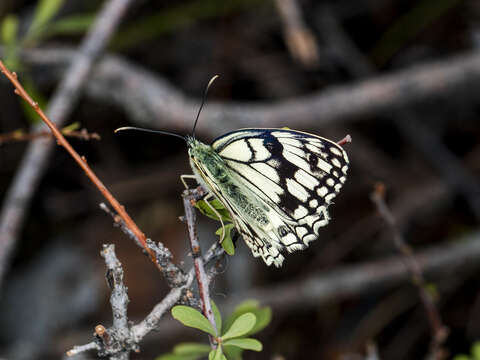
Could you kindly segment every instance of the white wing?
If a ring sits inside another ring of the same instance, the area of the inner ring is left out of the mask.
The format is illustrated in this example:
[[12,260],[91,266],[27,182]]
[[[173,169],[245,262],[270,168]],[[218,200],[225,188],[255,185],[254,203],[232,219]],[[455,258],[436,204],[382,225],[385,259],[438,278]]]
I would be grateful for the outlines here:
[[248,222],[241,214],[233,210],[237,227],[255,257],[261,256],[268,265],[272,263],[279,267],[283,261],[281,251],[285,249],[289,252],[302,249],[318,237],[320,227],[327,225],[329,221],[328,206],[344,184],[348,168],[348,158],[344,150],[334,142],[318,136],[298,131],[282,129],[243,129],[225,134],[214,141],[212,147],[223,159],[244,189],[268,208],[269,226],[260,228]]

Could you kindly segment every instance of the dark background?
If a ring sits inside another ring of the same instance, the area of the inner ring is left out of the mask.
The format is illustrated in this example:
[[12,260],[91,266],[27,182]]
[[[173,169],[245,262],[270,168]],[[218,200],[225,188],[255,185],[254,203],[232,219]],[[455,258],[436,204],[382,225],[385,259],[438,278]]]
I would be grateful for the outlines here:
[[[190,173],[185,144],[178,138],[137,133],[113,134],[114,128],[129,125],[189,133],[206,83],[215,74],[219,74],[197,128],[197,137],[207,143],[229,130],[245,127],[285,126],[337,140],[350,133],[354,141],[345,147],[352,163],[347,183],[329,211],[333,219],[307,250],[288,255],[282,269],[270,268],[251,255],[242,240],[237,245],[237,255],[225,260],[224,272],[213,281],[212,292],[218,304],[258,294],[285,284],[299,284],[309,278],[334,280],[338,271],[400,255],[392,243],[392,235],[369,198],[375,183],[383,182],[387,189],[386,199],[406,240],[418,254],[430,247],[441,250],[470,236],[480,242],[478,227],[480,216],[480,127],[479,112],[480,58],[467,64],[460,60],[474,58],[480,44],[480,4],[476,1],[429,0],[415,1],[377,0],[297,1],[303,26],[312,40],[302,61],[287,44],[286,35],[290,30],[273,1],[163,1],[135,1],[108,50],[132,73],[130,93],[124,91],[122,80],[114,77],[96,86],[88,86],[68,123],[79,122],[82,128],[101,136],[101,141],[71,139],[72,144],[125,207],[148,237],[162,242],[174,252],[175,260],[190,268],[184,225],[177,218],[183,214],[180,175]],[[89,342],[95,325],[112,323],[100,249],[103,243],[114,243],[124,268],[130,299],[129,318],[136,323],[168,292],[167,284],[138,247],[112,225],[112,219],[97,207],[103,199],[66,152],[57,148],[37,189],[1,291],[0,314],[1,350],[9,359],[60,358],[71,346]],[[304,302],[300,291],[296,302],[278,301],[273,307],[273,321],[258,337],[265,345],[262,353],[245,353],[245,359],[363,359],[367,343],[376,343],[381,359],[425,359],[432,338],[425,310],[410,276],[385,278],[382,282],[367,284],[352,292],[341,288],[332,296]],[[470,351],[470,346],[480,337],[478,265],[480,253],[467,260],[458,257],[426,272],[427,286],[435,295],[439,312],[450,333],[444,345],[448,358]],[[32,55],[17,70],[22,78],[30,77],[37,91],[47,100],[54,90],[65,63]],[[174,344],[195,338],[195,333],[170,322],[140,343],[142,352],[132,358],[150,359],[171,349]],[[7,81],[0,81],[0,135],[27,128],[32,124]],[[10,186],[27,143],[23,141],[0,142],[0,200]],[[0,5],[0,18],[15,13],[20,20],[20,32],[27,28],[37,2],[5,0]],[[34,44],[40,49],[75,49],[84,34],[80,32],[52,35]],[[69,0],[54,19],[81,14],[95,14],[99,2]],[[206,249],[216,238],[213,233],[218,225],[205,217],[200,218],[200,239]],[[164,94],[149,90],[140,74],[152,81],[166,82]],[[315,100],[337,91],[347,95],[314,108]],[[409,76],[421,84],[434,84],[424,91],[400,85]],[[366,86],[362,94],[352,91],[376,79],[377,88]],[[374,273],[388,272],[388,263],[379,263]],[[456,82],[442,78],[454,69]],[[214,117],[224,104],[230,107],[222,116]],[[100,70],[93,68],[92,78],[99,77]],[[394,100],[382,102],[384,97],[392,96]],[[287,113],[298,107],[302,113]]]

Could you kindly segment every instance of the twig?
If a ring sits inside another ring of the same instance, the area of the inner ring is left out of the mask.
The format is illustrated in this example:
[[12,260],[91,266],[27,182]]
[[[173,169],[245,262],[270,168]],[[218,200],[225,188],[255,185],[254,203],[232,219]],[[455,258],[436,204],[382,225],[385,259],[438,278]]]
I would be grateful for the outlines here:
[[283,31],[286,44],[293,58],[300,62],[303,66],[310,67],[314,67],[318,65],[319,57],[319,52],[315,38],[313,34],[304,22],[299,4],[296,0],[275,0],[275,4],[283,24]]
[[[193,260],[199,294],[203,313],[208,319],[217,333],[217,329],[211,305],[209,291],[209,280],[205,272],[204,263],[201,252],[200,244],[198,240],[196,224],[196,216],[193,204],[195,201],[195,194],[188,190],[183,193],[183,200],[185,212],[185,218],[188,229],[188,236],[192,253]],[[212,347],[216,347],[216,345],[211,337],[210,340]]]
[[[120,20],[131,0],[111,0],[106,2],[81,45],[69,68],[58,87],[49,104],[47,111],[48,115],[56,121],[56,125],[61,127],[65,122],[77,101],[91,69],[94,61],[105,47],[116,28]],[[30,143],[9,189],[6,194],[0,216],[0,287],[5,272],[9,266],[12,251],[16,242],[29,205],[38,183],[45,169],[50,154],[54,147],[53,141],[46,141],[41,138]],[[35,105],[32,100],[30,104]]]
[[128,325],[127,309],[129,301],[127,290],[123,282],[123,270],[121,264],[115,254],[115,246],[111,244],[109,245],[104,245],[101,254],[105,261],[107,268],[106,279],[111,291],[110,301],[113,313],[113,328],[115,328],[118,333],[121,333],[123,338],[127,337],[129,332]]
[[413,254],[413,249],[406,243],[397,226],[396,221],[386,203],[384,198],[385,190],[383,184],[378,184],[370,197],[376,206],[379,213],[388,225],[393,236],[395,246],[403,256],[404,262],[413,278],[413,282],[417,287],[419,294],[428,316],[433,338],[430,351],[434,354],[433,359],[441,359],[440,355],[444,353],[442,346],[448,335],[448,329],[443,323],[433,298],[431,294],[428,290],[426,282],[423,274],[422,269]]
[[[188,273],[186,283],[181,287],[172,289],[166,297],[158,304],[154,308],[146,318],[138,324],[132,327],[132,331],[137,342],[139,341],[147,334],[158,327],[160,320],[166,311],[167,311],[185,295],[185,291],[187,297],[192,296],[189,292],[189,290],[192,285],[195,275],[195,270],[193,267]],[[203,258],[204,265],[221,258],[225,253],[222,247],[217,242],[212,245]]]
[[[157,329],[163,316],[170,308],[183,299],[189,300],[193,295],[189,289],[191,288],[195,277],[195,269],[193,266],[186,276],[186,282],[181,286],[172,288],[168,294],[162,299],[142,321],[135,325],[130,327],[128,342],[131,346],[131,350],[138,351],[132,345],[139,344],[144,337],[149,333]],[[85,345],[79,346],[74,346],[73,349],[67,352],[69,356],[77,354],[84,351],[95,350],[100,350],[104,349],[103,342],[107,341],[102,331],[97,331],[99,327],[97,325],[95,333],[96,340]],[[225,254],[223,249],[217,242],[211,246],[203,258],[204,264],[208,264],[219,259]],[[116,354],[122,354],[126,353],[122,349],[118,349],[119,353]],[[109,331],[100,325],[106,331],[109,337]],[[116,355],[112,352],[110,352],[111,356]],[[100,343],[98,337],[101,336]],[[110,345],[111,350],[113,345]]]
[[45,114],[38,105],[28,94],[17,79],[16,73],[11,73],[5,66],[1,60],[0,62],[0,68],[2,72],[12,83],[16,88],[15,93],[22,97],[37,113],[50,129],[57,140],[57,143],[65,148],[83,170],[87,176],[109,202],[142,245],[145,250],[150,256],[152,262],[158,266],[154,252],[147,246],[145,234],[141,231],[133,220],[125,210],[125,209],[116,199],[91,169],[85,158],[77,153],[56,126]]
[[[382,288],[387,289],[411,279],[409,270],[405,266],[403,256],[397,256],[387,259],[341,267],[328,272],[320,272],[274,286],[259,288],[254,288],[246,292],[231,295],[226,308],[233,308],[239,299],[254,298],[260,302],[270,305],[277,311],[282,311],[319,305],[333,299],[338,300],[376,289]],[[450,241],[443,240],[447,243],[417,253],[413,256],[425,273],[455,272],[462,268],[478,268],[480,256],[480,230],[467,236]]]
[[[299,97],[267,103],[237,102],[211,102],[202,114],[202,121],[198,131],[215,135],[237,128],[250,127],[266,127],[285,126],[294,118],[297,127],[321,127],[327,124],[364,119],[371,115],[391,114],[394,110],[418,104],[431,99],[446,99],[450,94],[462,95],[462,101],[475,100],[475,90],[480,87],[480,53],[476,51],[415,66],[347,85],[337,85]],[[192,124],[191,109],[198,108],[199,100],[187,97],[178,89],[157,75],[122,58],[110,55],[102,57],[95,69],[95,77],[87,83],[86,94],[98,101],[104,101],[123,109],[129,116],[131,120],[144,127],[164,129],[169,128],[190,131]],[[52,49],[33,49],[22,51],[22,59],[31,64],[54,69],[49,74],[61,76],[66,62],[75,56],[76,52],[71,50],[56,48]],[[115,91],[110,90],[115,83]]]
[[[172,262],[173,256],[168,248],[167,248],[160,242],[156,243],[150,239],[146,238],[146,244],[149,250],[155,254],[156,262],[157,266],[165,277],[170,287],[177,287],[183,285],[186,280],[186,276],[183,270]],[[144,249],[143,245],[132,231],[125,223],[123,219],[117,214],[110,210],[106,204],[101,203],[99,207],[113,218],[115,226],[119,226],[121,230],[141,248]]]
[[67,356],[71,356],[89,350],[96,349],[101,357],[108,357],[113,360],[128,360],[130,351],[139,352],[138,344],[135,342],[130,329],[127,313],[127,309],[129,301],[127,290],[123,282],[123,270],[121,264],[115,254],[115,246],[111,244],[109,245],[104,245],[101,254],[105,261],[107,269],[106,276],[107,283],[111,291],[110,302],[112,310],[113,320],[111,328],[107,329],[102,325],[96,325],[94,333],[95,341],[79,347],[75,347],[71,350],[67,351]]
[[78,354],[92,350],[100,350],[100,346],[95,342],[90,342],[92,343],[84,344],[86,345],[75,346],[70,350],[66,352],[66,355],[70,357],[73,356],[78,355]]
[[[26,133],[22,131],[17,131],[10,132],[8,133],[0,134],[0,146],[8,142],[30,141],[35,139],[49,137],[53,137],[52,133],[48,131],[43,131],[32,133]],[[78,131],[65,131],[63,128],[61,131],[64,136],[69,137],[75,138],[83,140],[100,140],[101,138],[98,133],[90,133],[85,129]]]

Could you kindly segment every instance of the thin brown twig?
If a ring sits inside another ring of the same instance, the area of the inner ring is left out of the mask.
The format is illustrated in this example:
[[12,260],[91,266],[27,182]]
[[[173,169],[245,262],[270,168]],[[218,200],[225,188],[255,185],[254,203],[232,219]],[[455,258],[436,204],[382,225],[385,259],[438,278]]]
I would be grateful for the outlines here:
[[116,199],[96,175],[87,163],[86,159],[78,154],[72,147],[58,128],[45,114],[36,102],[28,94],[18,80],[17,74],[8,70],[1,60],[0,62],[0,70],[11,82],[15,88],[15,93],[23,98],[35,111],[50,129],[57,140],[58,144],[64,147],[86,174],[123,220],[128,228],[133,232],[151,258],[152,262],[158,266],[154,252],[147,246],[146,238],[145,234],[141,231],[133,220],[128,214],[125,209]]
[[[10,142],[30,141],[35,139],[49,137],[53,137],[52,133],[48,131],[43,131],[32,133],[27,133],[22,130],[18,130],[7,133],[0,134],[0,145]],[[62,134],[67,137],[76,138],[82,140],[102,140],[99,134],[94,132],[90,133],[85,129],[77,131],[73,131],[61,129]]]
[[[103,5],[93,24],[79,47],[76,55],[69,60],[67,72],[62,75],[61,80],[49,103],[46,111],[49,117],[55,120],[56,126],[63,126],[78,100],[82,90],[87,82],[88,76],[96,59],[108,43],[132,0],[108,0]],[[43,139],[37,139],[29,143],[18,169],[13,178],[10,186],[5,195],[0,215],[0,286],[6,271],[10,265],[11,257],[20,233],[21,227],[25,219],[27,211],[40,180],[47,167],[49,157],[54,148],[54,142]],[[37,130],[45,125],[34,126]]]
[[[204,263],[201,251],[200,244],[198,240],[196,225],[196,215],[193,205],[195,201],[195,196],[190,190],[185,190],[183,196],[183,200],[185,211],[185,219],[188,229],[188,236],[191,249],[199,294],[203,313],[207,318],[217,333],[217,329],[211,305],[209,291],[209,281],[205,271]],[[217,348],[214,339],[210,336],[210,342],[213,348]]]
[[389,227],[393,237],[394,245],[403,256],[404,261],[413,278],[413,282],[418,289],[420,298],[426,310],[433,337],[430,353],[433,354],[433,359],[442,359],[445,352],[442,348],[449,331],[443,322],[432,295],[429,291],[423,273],[423,271],[413,254],[413,250],[406,242],[397,226],[396,221],[385,201],[385,186],[382,184],[377,184],[371,195],[371,199],[376,206],[377,210]]

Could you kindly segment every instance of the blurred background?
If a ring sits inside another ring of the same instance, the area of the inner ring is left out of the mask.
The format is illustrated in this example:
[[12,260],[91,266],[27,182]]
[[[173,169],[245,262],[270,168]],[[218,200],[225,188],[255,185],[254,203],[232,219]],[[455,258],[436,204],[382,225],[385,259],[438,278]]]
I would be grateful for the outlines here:
[[[470,353],[480,336],[480,120],[480,2],[473,0],[335,0],[194,0],[165,2],[141,0],[132,3],[105,52],[93,69],[66,124],[70,142],[128,211],[147,236],[166,245],[186,270],[191,266],[185,226],[178,218],[183,214],[180,175],[190,173],[185,143],[174,137],[137,133],[113,134],[119,126],[137,126],[189,134],[206,84],[213,74],[221,74],[212,89],[196,130],[198,139],[208,143],[228,131],[244,127],[286,127],[310,132],[338,141],[349,133],[354,141],[344,146],[352,163],[346,184],[330,209],[332,220],[307,250],[287,255],[283,267],[277,270],[252,257],[243,241],[238,241],[235,256],[223,259],[223,270],[212,283],[211,292],[221,310],[251,297],[273,308],[272,323],[257,336],[265,346],[261,353],[244,352],[244,359],[452,359],[461,354],[472,360]],[[129,319],[137,324],[168,291],[168,284],[139,248],[112,224],[112,219],[97,206],[104,200],[69,155],[57,146],[42,168],[37,185],[24,190],[32,196],[4,269],[0,295],[0,355],[10,359],[57,359],[75,345],[91,342],[95,324],[111,325],[110,293],[105,280],[105,264],[99,254],[103,243],[114,243],[124,268],[129,297]],[[4,0],[0,1],[0,57],[17,74],[32,96],[45,107],[103,4],[89,0],[50,1]],[[0,200],[5,213],[7,193],[17,184],[15,176],[23,165],[22,159],[37,130],[31,130],[38,118],[13,91],[12,85],[3,77],[0,81]],[[423,289],[434,299],[441,321],[450,331],[441,346],[443,355],[431,355],[432,331],[424,304],[405,264],[409,260],[394,247],[394,235],[370,199],[375,183],[384,183],[387,203],[406,242],[413,248],[426,279]],[[170,350],[176,343],[194,339],[207,342],[206,338],[175,323],[168,313],[159,329],[141,341],[141,353],[132,355],[132,359],[151,359]],[[217,240],[218,223],[203,216],[199,220],[199,235],[204,250]],[[78,358],[96,358],[93,352]],[[377,347],[378,357],[368,350]],[[0,243],[0,253],[8,250]]]

